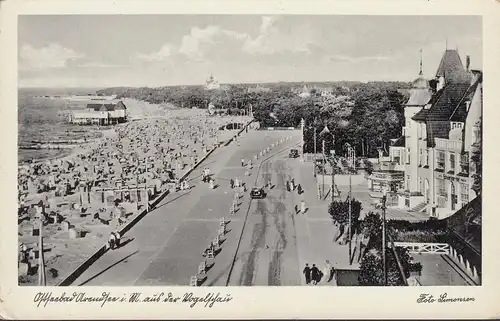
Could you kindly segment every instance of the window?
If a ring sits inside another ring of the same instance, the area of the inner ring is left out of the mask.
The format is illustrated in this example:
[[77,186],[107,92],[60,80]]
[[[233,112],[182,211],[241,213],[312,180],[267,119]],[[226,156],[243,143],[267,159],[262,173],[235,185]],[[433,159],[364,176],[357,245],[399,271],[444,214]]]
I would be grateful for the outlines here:
[[411,151],[409,147],[407,150],[406,159],[406,163],[409,164],[410,164],[411,159],[410,157],[410,153]]
[[468,184],[464,183],[460,183],[461,202],[462,207],[464,207],[469,201],[469,197],[468,192],[469,194],[469,188]]
[[425,166],[429,166],[429,153],[427,149],[425,151]]
[[437,194],[442,196],[446,196],[447,194],[446,190],[445,183],[444,179],[436,179],[436,182]]
[[460,172],[467,175],[469,174],[469,154],[470,153],[466,152],[460,156]]
[[421,148],[419,151],[419,165],[422,166],[423,164],[423,151]]
[[442,151],[438,151],[437,153],[437,157],[436,168],[441,170],[445,170],[445,153]]
[[455,129],[456,127],[456,123],[452,123],[452,129]]
[[450,170],[451,172],[455,172],[455,155],[452,153],[451,152],[449,156]]

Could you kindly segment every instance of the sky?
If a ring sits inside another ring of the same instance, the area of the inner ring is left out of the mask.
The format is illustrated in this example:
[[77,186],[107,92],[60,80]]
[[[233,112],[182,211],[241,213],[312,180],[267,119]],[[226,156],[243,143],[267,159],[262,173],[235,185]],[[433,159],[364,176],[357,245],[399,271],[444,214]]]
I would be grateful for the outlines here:
[[293,15],[273,16],[239,15],[24,15],[18,19],[18,66],[20,87],[84,87],[201,85],[211,73],[222,83],[301,82],[344,81],[410,81],[418,76],[420,56],[422,56],[424,77],[433,78],[445,49],[458,49],[464,63],[466,54],[471,56],[471,69],[482,69],[482,22],[480,16],[377,16]]

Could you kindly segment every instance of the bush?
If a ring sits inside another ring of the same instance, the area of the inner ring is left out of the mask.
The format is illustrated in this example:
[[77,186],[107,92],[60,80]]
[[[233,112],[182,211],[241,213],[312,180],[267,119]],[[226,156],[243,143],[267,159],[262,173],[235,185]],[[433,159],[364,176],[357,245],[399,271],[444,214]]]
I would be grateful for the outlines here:
[[382,260],[380,252],[375,249],[366,252],[361,261],[360,268],[360,272],[358,277],[359,285],[364,286],[379,286],[383,285],[383,275]]
[[[339,224],[344,225],[349,224],[349,202],[346,198],[346,201],[334,201],[330,204],[329,209],[329,213],[333,220]],[[353,229],[359,227],[359,218],[362,207],[360,202],[353,198],[351,200],[351,221]]]
[[373,162],[372,164],[369,160],[365,159],[363,160],[364,166],[364,168],[367,174],[370,175],[373,173],[373,168],[374,170]]
[[427,243],[442,243],[446,242],[446,231],[394,231],[394,241],[399,242],[406,242]]
[[421,273],[421,272],[423,268],[422,264],[419,262],[415,263],[410,263],[409,268],[410,272],[416,272]]
[[[377,249],[371,249],[366,253],[361,262],[360,269],[360,273],[358,277],[359,285],[364,286],[384,286],[383,263],[381,252]],[[404,281],[393,253],[389,248],[386,251],[387,263],[387,286],[400,286],[404,285]],[[410,276],[409,263],[409,255],[406,249],[398,248],[398,252],[404,272],[406,278]]]
[[445,220],[428,219],[430,220],[418,222],[411,222],[404,220],[387,220],[387,226],[398,231],[442,231],[446,230],[447,224]]

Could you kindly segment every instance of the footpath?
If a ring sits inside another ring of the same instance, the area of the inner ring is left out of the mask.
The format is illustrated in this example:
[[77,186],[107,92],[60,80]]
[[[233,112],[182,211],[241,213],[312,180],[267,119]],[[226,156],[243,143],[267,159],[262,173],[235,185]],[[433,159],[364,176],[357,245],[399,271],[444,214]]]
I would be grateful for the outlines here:
[[[335,269],[349,267],[349,260],[348,245],[341,245],[333,241],[335,235],[337,230],[331,218],[328,213],[328,207],[332,200],[329,193],[324,200],[318,199],[317,190],[317,183],[313,173],[313,164],[301,162],[295,165],[293,169],[293,174],[296,178],[297,183],[301,184],[304,190],[303,194],[299,196],[299,203],[301,198],[306,202],[307,210],[305,214],[298,214],[296,220],[296,229],[297,241],[300,265],[303,270],[307,262],[311,268],[314,263],[323,272],[327,259]],[[319,285],[336,285],[336,280],[334,277],[329,283],[324,276]],[[302,283],[305,284],[305,279],[302,275]],[[354,262],[351,267],[358,266]]]

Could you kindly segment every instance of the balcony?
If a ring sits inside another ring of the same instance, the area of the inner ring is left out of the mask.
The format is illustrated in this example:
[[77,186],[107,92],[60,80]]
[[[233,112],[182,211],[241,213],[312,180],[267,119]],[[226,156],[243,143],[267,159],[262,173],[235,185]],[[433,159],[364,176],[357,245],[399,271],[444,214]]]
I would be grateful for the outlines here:
[[452,140],[439,138],[435,138],[436,146],[436,148],[440,149],[449,150],[460,150],[462,146],[462,141],[458,140]]
[[457,174],[458,176],[467,177],[469,176],[469,164],[461,164],[460,167],[460,172]]
[[442,172],[446,171],[445,170],[445,162],[443,161],[438,161],[436,165],[435,171]]

